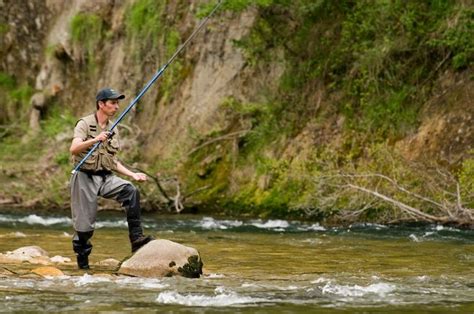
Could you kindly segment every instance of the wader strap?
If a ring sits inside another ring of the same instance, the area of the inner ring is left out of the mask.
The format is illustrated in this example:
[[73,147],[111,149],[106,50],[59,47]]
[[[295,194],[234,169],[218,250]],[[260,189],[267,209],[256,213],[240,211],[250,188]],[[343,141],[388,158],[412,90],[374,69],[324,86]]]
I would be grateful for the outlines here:
[[88,179],[92,179],[92,176],[98,176],[102,177],[103,181],[105,181],[106,177],[107,176],[111,174],[112,174],[112,172],[108,170],[100,170],[96,171],[90,170],[80,169],[78,170],[86,174],[90,178]]

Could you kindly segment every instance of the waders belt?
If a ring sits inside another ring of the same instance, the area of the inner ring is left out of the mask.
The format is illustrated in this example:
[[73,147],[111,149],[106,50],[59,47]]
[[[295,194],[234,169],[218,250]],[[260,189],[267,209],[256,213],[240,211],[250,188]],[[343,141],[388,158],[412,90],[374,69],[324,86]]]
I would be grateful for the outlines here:
[[89,170],[82,169],[78,170],[88,175],[89,178],[92,178],[92,176],[101,176],[105,181],[105,177],[108,175],[112,174],[112,172],[108,170],[96,170],[98,171],[90,170]]

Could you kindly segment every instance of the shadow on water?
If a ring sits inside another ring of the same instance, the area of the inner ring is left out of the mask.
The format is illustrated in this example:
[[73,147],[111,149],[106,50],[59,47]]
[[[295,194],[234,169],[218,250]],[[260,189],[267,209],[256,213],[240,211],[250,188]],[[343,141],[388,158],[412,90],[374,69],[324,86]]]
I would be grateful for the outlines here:
[[[8,311],[33,311],[39,308],[54,311],[116,311],[155,310],[175,312],[218,312],[241,313],[299,312],[344,313],[451,312],[474,312],[474,231],[431,225],[412,225],[387,226],[374,224],[359,224],[346,227],[325,227],[318,224],[295,221],[223,218],[186,215],[174,216],[144,215],[144,225],[147,233],[197,248],[203,257],[205,274],[201,279],[170,278],[150,279],[116,276],[109,270],[96,267],[89,274],[71,269],[63,269],[67,276],[41,279],[14,276],[3,278],[0,283],[0,299]],[[37,245],[48,251],[50,256],[59,255],[73,259],[70,241],[72,236],[71,221],[66,215],[13,214],[2,213],[0,217],[0,253],[29,245]],[[107,258],[123,259],[130,254],[124,214],[100,212],[93,240],[94,247],[90,262],[95,263]]]

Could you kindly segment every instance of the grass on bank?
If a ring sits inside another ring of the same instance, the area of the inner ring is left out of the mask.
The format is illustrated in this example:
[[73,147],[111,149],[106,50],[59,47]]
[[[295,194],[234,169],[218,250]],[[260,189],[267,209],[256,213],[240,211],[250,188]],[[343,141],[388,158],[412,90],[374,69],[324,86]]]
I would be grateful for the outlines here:
[[57,103],[51,107],[46,116],[41,122],[41,131],[33,136],[28,134],[28,128],[25,124],[22,132],[12,134],[0,139],[0,160],[2,177],[5,182],[0,183],[0,195],[14,196],[26,206],[48,209],[58,208],[65,209],[69,201],[68,182],[72,165],[71,164],[68,151],[75,119],[70,113],[64,112]]

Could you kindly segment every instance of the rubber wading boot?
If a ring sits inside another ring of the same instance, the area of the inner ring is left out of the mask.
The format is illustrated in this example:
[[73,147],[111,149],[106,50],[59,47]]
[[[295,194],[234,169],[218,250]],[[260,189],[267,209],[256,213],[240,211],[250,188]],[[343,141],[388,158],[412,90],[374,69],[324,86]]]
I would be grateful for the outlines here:
[[131,244],[131,249],[132,253],[133,253],[146,244],[154,239],[152,236],[143,236],[143,230],[141,224],[141,220],[140,195],[139,191],[132,184],[126,184],[122,189],[119,194],[117,198],[118,201],[121,202],[126,211],[127,217],[127,221],[129,232],[129,237]]
[[83,269],[87,270],[90,269],[88,258],[88,255],[80,254],[78,254],[76,255],[77,259],[77,264],[79,269]]
[[90,269],[88,257],[90,255],[93,246],[89,240],[93,236],[93,231],[85,232],[76,232],[73,237],[73,249],[76,254],[77,260],[77,264],[79,269]]
[[153,238],[155,237],[141,235],[141,236],[133,240],[131,240],[131,249],[132,253],[136,252],[139,249],[146,244],[155,239]]

